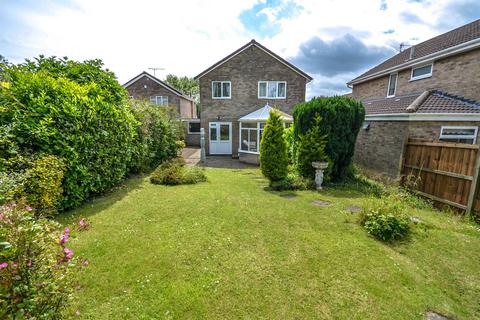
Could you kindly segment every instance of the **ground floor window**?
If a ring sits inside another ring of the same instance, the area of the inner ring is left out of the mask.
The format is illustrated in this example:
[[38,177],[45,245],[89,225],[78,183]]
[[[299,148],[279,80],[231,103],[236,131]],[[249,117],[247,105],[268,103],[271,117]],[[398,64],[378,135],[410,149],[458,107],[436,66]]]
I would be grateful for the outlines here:
[[190,121],[192,122],[188,122],[188,133],[191,134],[198,134],[200,133],[200,129],[201,127],[200,122],[196,121]]
[[439,140],[449,142],[464,143],[471,144],[475,144],[478,130],[478,127],[472,126],[442,126],[440,135]]
[[[264,129],[266,122],[240,122],[240,146],[239,151],[255,153],[260,153],[260,145],[261,139]],[[288,128],[292,123],[285,123],[285,127]]]

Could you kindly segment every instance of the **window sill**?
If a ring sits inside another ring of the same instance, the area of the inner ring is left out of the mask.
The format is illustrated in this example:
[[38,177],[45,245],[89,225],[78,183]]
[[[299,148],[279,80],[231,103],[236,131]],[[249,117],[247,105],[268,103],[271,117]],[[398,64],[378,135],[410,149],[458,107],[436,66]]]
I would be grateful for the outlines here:
[[239,149],[238,152],[241,153],[254,154],[258,155],[260,154],[259,152],[255,152],[242,150]]
[[278,98],[270,97],[258,97],[258,99],[265,100],[286,100],[286,97],[276,97]]
[[187,134],[194,135],[199,135],[202,133],[198,132],[187,132]]
[[212,97],[213,100],[229,100],[232,98],[230,97]]
[[412,78],[408,81],[411,82],[419,80],[426,79],[432,77],[431,73],[430,75],[421,76],[414,78]]

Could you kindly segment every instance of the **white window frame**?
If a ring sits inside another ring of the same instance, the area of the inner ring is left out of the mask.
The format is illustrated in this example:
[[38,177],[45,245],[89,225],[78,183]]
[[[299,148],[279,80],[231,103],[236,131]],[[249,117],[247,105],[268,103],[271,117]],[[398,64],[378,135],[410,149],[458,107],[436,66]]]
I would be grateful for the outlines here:
[[[200,132],[201,130],[199,132],[191,132],[190,129],[190,123],[198,123],[200,124],[200,121],[188,121],[187,124],[187,133],[190,134],[198,135],[202,132]],[[201,129],[201,127],[200,125],[200,129]]]
[[[168,96],[164,96],[158,95],[159,96],[155,95],[157,96],[150,96],[150,102],[154,103],[155,105],[162,106],[168,106],[169,101]],[[162,103],[158,103],[158,100],[162,101],[160,102]],[[156,101],[152,101],[153,98]]]
[[[396,93],[396,88],[398,81],[398,73],[393,73],[389,74],[389,79],[387,89],[387,98],[395,97]],[[389,95],[391,80],[391,79],[393,75],[396,75],[395,85],[393,94],[391,95]]]
[[[477,137],[478,131],[478,126],[442,126],[441,128],[439,140],[447,141],[450,139],[473,139],[473,143],[471,144],[476,144]],[[443,133],[444,129],[453,129],[466,130],[464,129],[470,130],[474,129],[474,134],[472,135],[444,135]]]
[[[433,63],[429,63],[427,64],[419,65],[411,68],[411,76],[410,81],[420,80],[423,79],[431,77],[433,73]],[[430,66],[430,73],[415,77],[413,76],[414,70],[425,67],[427,66]]]
[[[260,132],[265,130],[266,120],[264,121],[258,121],[240,122],[239,131],[239,143],[238,152],[254,154],[260,154],[261,133]],[[242,129],[244,130],[248,130],[249,132],[249,137],[250,135],[250,131],[253,130],[257,130],[257,139],[258,147],[256,153],[255,151],[243,150],[242,147]],[[250,128],[243,128],[243,123],[256,123],[256,127]],[[286,124],[287,122],[283,122],[283,125],[286,130]],[[264,124],[264,128],[262,129],[260,124]],[[292,124],[292,122],[288,122],[289,123]]]
[[[258,81],[257,94],[258,99],[286,99],[287,93],[287,82],[285,81],[281,81],[271,80],[273,81],[261,80],[263,81]],[[276,88],[277,96],[275,97],[269,97],[268,94],[268,84],[274,82],[276,83]],[[278,87],[279,83],[283,83],[285,86],[285,96],[281,97],[278,96]],[[261,83],[265,83],[266,85],[266,96],[260,96],[260,85]]]
[[[232,92],[232,88],[231,81],[220,81],[214,80],[216,81],[212,81],[211,90],[212,99],[231,99]],[[221,85],[221,97],[214,97],[214,84],[216,83],[220,83]],[[228,83],[230,87],[229,94],[229,96],[228,97],[223,95],[223,85],[224,83]]]

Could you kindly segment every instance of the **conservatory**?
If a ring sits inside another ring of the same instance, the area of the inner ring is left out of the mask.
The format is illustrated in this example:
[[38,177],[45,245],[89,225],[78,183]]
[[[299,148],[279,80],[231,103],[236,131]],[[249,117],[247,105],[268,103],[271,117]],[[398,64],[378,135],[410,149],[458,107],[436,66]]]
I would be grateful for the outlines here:
[[[270,112],[274,108],[267,104],[263,107],[251,113],[244,116],[239,119],[239,148],[238,152],[240,161],[255,164],[259,164],[260,144],[262,134]],[[284,121],[285,127],[289,127],[293,121],[293,117],[279,110],[277,110],[281,115],[282,120]]]

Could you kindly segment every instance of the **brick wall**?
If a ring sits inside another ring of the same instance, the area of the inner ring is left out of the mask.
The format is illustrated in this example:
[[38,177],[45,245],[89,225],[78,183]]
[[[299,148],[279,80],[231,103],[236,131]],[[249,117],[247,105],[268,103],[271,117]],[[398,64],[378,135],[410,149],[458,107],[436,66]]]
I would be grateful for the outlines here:
[[[410,81],[411,72],[411,68],[402,71],[398,73],[398,77],[396,91],[396,95],[400,95],[415,92],[433,89],[441,90],[456,95],[462,96],[469,99],[480,101],[480,78],[478,75],[480,72],[480,48],[469,52],[454,56],[435,61],[433,65],[432,77],[414,81]],[[353,86],[353,96],[360,100],[386,97],[389,76],[383,76],[383,77]]]
[[359,165],[367,169],[393,177],[397,176],[399,172],[401,158],[403,146],[408,133],[408,122],[394,121],[371,121],[369,130],[361,129],[358,135],[355,150],[354,161]]
[[[360,129],[357,139],[354,159],[356,163],[365,168],[378,173],[384,174],[391,177],[397,177],[400,172],[400,164],[404,145],[408,137],[414,139],[430,141],[439,141],[441,126],[480,126],[480,122],[445,122],[423,121],[413,121],[409,122],[403,121],[366,121],[371,125],[369,130]],[[477,135],[477,144],[480,140]]]
[[142,99],[149,100],[151,96],[168,96],[168,102],[170,106],[175,106],[177,111],[180,118],[185,119],[196,118],[196,112],[194,104],[192,101],[185,99],[175,94],[171,91],[162,86],[156,82],[145,76],[143,76],[135,82],[126,88],[128,92],[133,98],[138,99]]
[[[204,75],[200,80],[200,98],[202,106],[201,119],[201,124],[206,134],[206,150],[209,154],[209,136],[208,126],[209,122],[232,122],[232,152],[235,157],[238,152],[239,118],[268,104],[274,106],[291,115],[294,105],[305,101],[306,79],[256,47],[252,46],[215,69]],[[258,84],[260,80],[287,81],[287,90],[286,99],[258,99]],[[231,99],[212,99],[212,81],[231,81]]]

